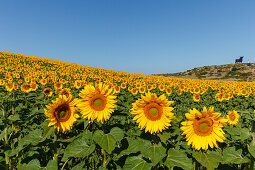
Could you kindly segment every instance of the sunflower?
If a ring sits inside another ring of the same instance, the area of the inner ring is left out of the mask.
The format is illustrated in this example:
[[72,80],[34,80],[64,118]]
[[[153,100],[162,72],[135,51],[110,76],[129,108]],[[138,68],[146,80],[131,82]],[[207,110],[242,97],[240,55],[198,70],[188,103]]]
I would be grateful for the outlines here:
[[150,84],[147,85],[147,90],[149,91],[153,89],[153,86]]
[[144,92],[145,94],[145,89],[146,91],[145,87],[141,86],[139,89],[139,93],[143,94]]
[[36,83],[32,83],[30,85],[31,87],[31,91],[36,91],[38,88],[38,84]]
[[131,91],[132,94],[135,95],[139,92],[138,91],[137,88],[133,88]]
[[238,113],[236,112],[238,111],[233,110],[231,111],[229,111],[227,115],[228,123],[232,125],[236,125],[238,122],[239,117],[240,117]]
[[164,84],[160,84],[158,87],[160,91],[164,91],[165,89],[165,85]]
[[59,94],[60,95],[64,95],[68,98],[71,97],[72,99],[73,96],[71,92],[71,89],[69,88],[64,88],[64,90],[63,88]]
[[172,94],[172,90],[171,87],[169,87],[165,89],[165,91],[168,96]]
[[45,88],[43,92],[44,94],[45,95],[49,97],[51,97],[53,93],[51,88]]
[[191,110],[190,109],[190,113],[186,113],[185,115],[188,120],[181,123],[183,125],[180,129],[184,131],[181,135],[186,135],[186,139],[188,143],[188,145],[192,144],[192,148],[194,148],[199,151],[202,147],[202,149],[207,150],[209,145],[212,149],[214,147],[218,148],[217,141],[219,142],[223,142],[225,138],[224,135],[225,134],[221,128],[222,127],[224,126],[227,119],[220,117],[221,113],[214,112],[214,107],[211,107],[207,110],[204,106],[202,113],[195,109]]
[[21,80],[20,78],[18,81],[18,84],[22,84],[23,82],[22,78]]
[[79,115],[75,112],[77,112],[75,108],[75,107],[77,100],[72,100],[72,98],[66,98],[66,96],[62,95],[50,104],[46,106],[48,110],[44,109],[45,111],[45,115],[49,117],[47,120],[51,121],[50,122],[48,126],[54,126],[54,128],[58,131],[60,130],[64,132],[71,129],[73,125],[73,124],[79,117]]
[[120,87],[123,89],[125,89],[127,87],[126,83],[121,83]]
[[21,90],[26,93],[29,93],[32,89],[30,84],[26,83],[25,83],[21,85]]
[[195,102],[199,102],[200,100],[200,95],[196,93],[193,94],[193,99]]
[[54,83],[55,90],[56,89],[62,89],[63,88],[63,84],[59,82],[58,82]]
[[182,91],[183,90],[180,89],[176,90],[176,91],[178,95],[182,95]]
[[18,85],[16,84],[14,84],[14,90],[18,90]]
[[5,83],[6,82],[2,79],[0,79],[0,85],[4,85]]
[[136,115],[133,119],[134,121],[135,119],[137,123],[139,123],[138,127],[142,130],[144,128],[146,133],[148,130],[151,134],[160,132],[170,126],[171,126],[170,123],[171,121],[174,117],[174,113],[170,112],[175,108],[171,107],[168,107],[174,102],[172,101],[168,101],[165,95],[164,94],[158,97],[155,93],[150,93],[150,92],[145,94],[145,96],[142,95],[140,100],[139,98],[135,103],[132,104],[133,106],[131,110],[131,114],[135,114]]
[[47,79],[44,79],[44,78],[40,80],[40,82],[42,85],[46,85],[47,83]]
[[5,87],[8,92],[11,92],[14,88],[14,84],[11,82],[9,82],[5,84]]
[[99,83],[99,84],[95,86],[90,85],[90,84],[85,86],[83,90],[79,93],[80,98],[81,97],[80,101],[77,105],[77,106],[84,118],[93,121],[96,119],[99,123],[100,120],[103,123],[110,118],[112,112],[114,112],[114,108],[118,106],[114,104],[117,102],[115,99],[117,96],[113,96],[114,90],[113,88],[109,88],[108,85],[102,84],[104,83]]
[[74,83],[74,87],[77,89],[81,88],[82,86],[81,81],[80,80],[76,80]]

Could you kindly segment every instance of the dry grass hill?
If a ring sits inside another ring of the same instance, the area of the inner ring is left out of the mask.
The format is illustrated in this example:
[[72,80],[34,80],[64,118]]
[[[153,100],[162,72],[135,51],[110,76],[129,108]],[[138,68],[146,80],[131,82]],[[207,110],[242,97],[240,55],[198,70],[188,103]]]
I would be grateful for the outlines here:
[[255,63],[240,63],[238,64],[233,64],[219,65],[207,66],[196,68],[183,72],[175,73],[157,74],[155,75],[162,76],[171,77],[186,78],[201,79],[212,80],[216,80],[237,81],[247,81],[252,82],[250,81],[255,81]]

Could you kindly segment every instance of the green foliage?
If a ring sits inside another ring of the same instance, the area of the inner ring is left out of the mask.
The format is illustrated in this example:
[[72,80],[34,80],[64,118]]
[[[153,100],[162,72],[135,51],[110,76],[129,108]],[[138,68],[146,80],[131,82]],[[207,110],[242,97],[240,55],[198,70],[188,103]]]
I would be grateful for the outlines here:
[[191,167],[193,166],[192,161],[187,155],[185,152],[186,151],[178,150],[172,148],[168,150],[168,154],[167,158],[165,162],[165,165],[170,168],[177,167],[179,167],[185,169],[192,169]]

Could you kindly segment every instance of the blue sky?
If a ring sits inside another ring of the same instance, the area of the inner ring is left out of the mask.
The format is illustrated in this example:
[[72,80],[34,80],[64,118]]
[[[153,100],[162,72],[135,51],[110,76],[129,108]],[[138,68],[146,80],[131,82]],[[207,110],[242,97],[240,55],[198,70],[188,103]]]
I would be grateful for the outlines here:
[[24,54],[49,58],[90,66],[120,71],[143,74],[166,73],[172,73],[184,71],[196,67],[234,63],[234,59],[244,55],[244,62],[255,62],[255,0],[249,0],[137,0],[45,0],[41,1],[29,0],[10,0],[1,2],[0,19],[0,51],[14,52]]

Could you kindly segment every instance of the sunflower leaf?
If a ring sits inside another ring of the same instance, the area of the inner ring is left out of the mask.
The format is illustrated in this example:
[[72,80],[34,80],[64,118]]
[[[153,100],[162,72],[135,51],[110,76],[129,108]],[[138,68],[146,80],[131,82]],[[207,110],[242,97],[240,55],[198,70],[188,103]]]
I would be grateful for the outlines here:
[[250,154],[254,157],[255,157],[255,146],[249,146],[248,144],[248,149]]
[[22,164],[20,169],[23,170],[27,170],[27,169],[31,170],[35,170],[42,169],[40,166],[40,163],[38,159],[34,159],[32,160],[27,164]]
[[19,152],[27,146],[31,144],[31,145],[35,146],[39,143],[45,140],[42,135],[42,131],[39,129],[35,129],[25,136],[20,140],[17,147],[11,150],[8,150],[4,153],[7,154],[9,156],[13,156]]
[[169,149],[167,158],[165,162],[165,165],[169,167],[170,168],[176,167],[174,166],[180,167],[184,169],[191,169],[190,167],[194,166],[192,164],[192,159],[190,159],[188,158],[186,153],[183,151],[177,150],[172,148],[170,149]]
[[128,147],[127,149],[122,151],[120,154],[121,155],[128,155],[132,153],[136,153],[142,150],[144,146],[144,140],[142,140],[139,138],[133,140],[132,139],[128,139]]
[[47,165],[45,169],[46,170],[58,170],[58,167],[56,161],[52,160],[50,160]]
[[121,141],[123,139],[124,135],[124,134],[123,130],[117,127],[115,127],[111,129],[110,134],[114,137],[116,141]]
[[135,156],[129,157],[126,159],[125,164],[123,168],[123,170],[146,170],[151,169],[152,165],[153,164],[149,163],[142,158],[142,155],[137,155],[139,156]]
[[236,151],[235,148],[236,147],[230,147],[226,148],[223,152],[223,159],[222,163],[225,164],[235,164],[248,163],[249,161],[250,160],[246,157],[243,157],[242,154],[242,150],[240,149]]
[[166,155],[166,150],[162,145],[161,143],[157,144],[151,144],[151,142],[147,141],[146,141],[141,152],[144,157],[148,158],[152,161],[152,165],[154,166],[162,160]]
[[206,153],[200,152],[202,151],[198,152],[193,152],[193,154],[192,154],[195,159],[203,166],[207,168],[208,170],[212,170],[218,167],[218,166],[221,161],[221,155],[219,150],[215,151],[209,151]]
[[62,161],[66,161],[69,157],[79,157],[83,158],[91,154],[95,149],[95,144],[89,145],[87,144],[86,139],[83,138],[85,137],[80,137],[82,138],[79,138],[71,142],[67,147],[64,152],[64,157],[63,155]]
[[162,143],[166,144],[167,140],[170,138],[172,134],[168,132],[161,132],[163,133],[159,134],[158,135]]
[[94,133],[93,138],[96,143],[110,154],[114,149],[115,147],[116,140],[110,133],[108,134],[104,134],[104,132],[100,130],[98,130]]
[[54,127],[53,126],[49,127],[49,125],[48,127],[49,121],[47,120],[41,124],[43,127],[43,136],[44,138],[48,138],[52,135],[54,131]]

